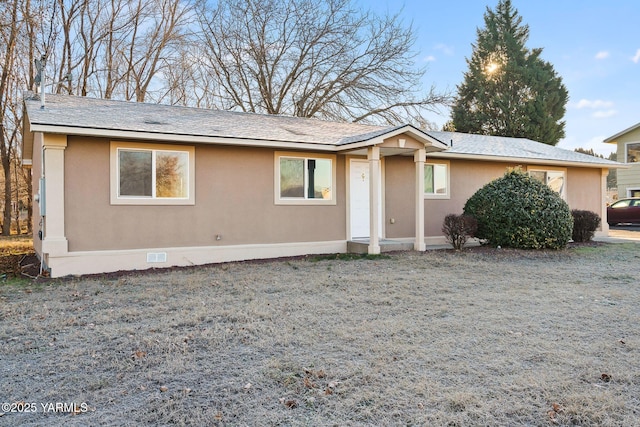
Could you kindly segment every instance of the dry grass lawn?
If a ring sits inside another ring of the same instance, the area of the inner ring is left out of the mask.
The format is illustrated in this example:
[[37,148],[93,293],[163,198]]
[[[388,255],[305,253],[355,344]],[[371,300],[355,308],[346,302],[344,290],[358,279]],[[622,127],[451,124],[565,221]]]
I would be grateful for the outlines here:
[[[8,277],[16,277],[21,276],[31,270],[39,271],[39,262],[34,256],[33,243],[30,235],[13,235],[11,236],[0,236],[0,279],[4,280]],[[32,268],[21,268],[30,262],[35,262],[37,265]],[[24,262],[28,257],[29,261],[25,263]]]
[[24,235],[0,236],[0,256],[5,256],[18,254],[33,253],[33,244],[31,236],[22,234]]
[[[13,404],[0,417],[0,425],[217,425],[222,426],[531,425],[631,426],[640,424],[640,284],[638,273],[640,246],[633,244],[603,244],[550,252],[529,252],[480,248],[458,252],[397,253],[385,258],[342,260],[301,259],[238,263],[110,277],[95,277],[39,282],[23,281],[0,285],[0,402]],[[67,403],[58,413],[41,405]],[[36,413],[13,412],[25,406]],[[76,404],[77,414],[69,413],[69,404]]]

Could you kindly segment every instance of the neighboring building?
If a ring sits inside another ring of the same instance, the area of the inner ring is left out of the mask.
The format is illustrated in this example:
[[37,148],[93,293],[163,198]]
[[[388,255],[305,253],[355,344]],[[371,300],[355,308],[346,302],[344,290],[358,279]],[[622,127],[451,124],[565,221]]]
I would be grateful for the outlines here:
[[640,123],[637,124],[614,135],[604,140],[605,143],[617,144],[617,162],[628,164],[628,168],[618,169],[617,174],[618,198],[636,197],[640,197]]
[[[34,199],[34,247],[53,277],[58,276],[310,254],[345,252],[365,241],[364,250],[375,255],[389,239],[423,251],[427,244],[445,243],[441,228],[447,213],[461,213],[466,200],[484,184],[503,175],[508,168],[520,166],[555,188],[572,208],[592,210],[606,218],[605,202],[607,170],[621,164],[528,140],[420,130],[410,125],[386,127],[279,116],[253,114],[66,96],[48,95],[43,109],[38,98],[25,99],[23,163],[32,168]],[[605,220],[599,234],[609,232]]]

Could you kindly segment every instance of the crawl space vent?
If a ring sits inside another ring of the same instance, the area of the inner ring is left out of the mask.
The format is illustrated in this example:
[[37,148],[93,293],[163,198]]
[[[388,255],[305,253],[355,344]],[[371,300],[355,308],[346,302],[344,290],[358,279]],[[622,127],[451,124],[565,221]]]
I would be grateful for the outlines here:
[[161,252],[157,253],[147,253],[147,262],[150,263],[162,263],[167,261],[167,254],[164,252]]

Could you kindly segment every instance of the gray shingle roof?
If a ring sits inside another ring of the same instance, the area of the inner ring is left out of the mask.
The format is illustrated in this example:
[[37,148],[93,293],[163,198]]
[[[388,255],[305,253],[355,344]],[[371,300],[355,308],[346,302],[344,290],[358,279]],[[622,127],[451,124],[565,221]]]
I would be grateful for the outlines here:
[[352,141],[367,140],[369,135],[377,136],[392,128],[359,124],[334,122],[294,117],[236,112],[145,103],[138,103],[70,96],[52,95],[45,96],[45,108],[41,110],[39,99],[26,100],[30,124],[89,129],[96,129],[195,136],[243,139],[337,145],[344,139]]
[[[347,144],[368,141],[405,127],[401,126],[387,127],[284,116],[247,113],[143,103],[138,103],[61,95],[46,95],[45,109],[40,109],[40,101],[37,96],[25,100],[32,129],[44,126],[48,129],[73,130],[77,134],[83,134],[83,130],[103,131],[107,137],[110,131],[119,131],[181,136],[227,138],[232,139],[314,144],[325,146],[342,147]],[[438,155],[450,157],[465,156],[524,159],[540,162],[545,161],[579,163],[607,167],[621,167],[619,163],[551,146],[527,139],[466,134],[462,133],[417,130],[451,147]]]
[[426,131],[429,135],[450,146],[445,155],[466,155],[525,159],[560,162],[577,163],[585,163],[597,165],[622,166],[619,163],[586,154],[564,149],[524,138],[516,138],[458,133],[454,132]]

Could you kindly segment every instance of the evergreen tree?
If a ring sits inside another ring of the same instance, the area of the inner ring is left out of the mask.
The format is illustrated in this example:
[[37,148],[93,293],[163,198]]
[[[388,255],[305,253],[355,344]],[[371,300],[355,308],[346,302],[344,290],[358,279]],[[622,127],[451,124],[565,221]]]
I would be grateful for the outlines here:
[[[617,189],[617,169],[610,169],[607,178],[607,188],[610,189]],[[611,152],[609,156],[607,158],[608,160],[617,161],[617,152]]]
[[604,158],[604,156],[600,154],[595,153],[593,149],[592,148],[586,149],[580,147],[575,149],[574,150],[574,151],[580,153],[590,155],[595,157]]
[[509,0],[500,0],[494,12],[489,7],[484,15],[485,27],[477,30],[477,42],[473,46],[472,58],[467,60],[470,69],[465,73],[463,83],[457,86],[458,92],[452,111],[452,122],[458,132],[526,138],[553,145],[565,136],[563,118],[568,97],[568,92],[551,64],[540,58],[542,48],[529,50],[525,45],[529,36],[529,26],[522,24],[522,18]]

